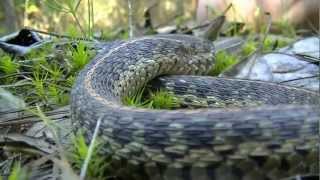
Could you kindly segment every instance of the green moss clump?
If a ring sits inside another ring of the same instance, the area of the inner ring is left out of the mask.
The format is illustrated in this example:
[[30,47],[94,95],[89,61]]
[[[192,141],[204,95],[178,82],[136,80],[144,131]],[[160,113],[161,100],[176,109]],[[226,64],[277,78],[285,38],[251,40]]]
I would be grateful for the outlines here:
[[87,49],[85,45],[81,40],[77,45],[77,48],[71,48],[71,58],[72,72],[77,72],[81,70],[89,61],[92,56],[88,50],[87,52]]
[[13,59],[8,55],[5,55],[0,58],[0,71],[7,75],[8,75],[18,72],[19,68],[19,64],[15,63]]
[[161,90],[153,92],[149,91],[149,93],[145,93],[144,88],[140,89],[135,95],[129,97],[125,97],[122,102],[126,105],[131,106],[144,108],[159,109],[169,109],[178,108],[180,105],[179,101],[175,96],[171,94],[167,91]]
[[[108,171],[110,165],[111,160],[109,157],[105,156],[101,157],[101,149],[106,144],[102,142],[101,139],[97,138],[95,142],[89,165],[86,173],[90,180],[91,179],[104,179],[108,176],[108,172],[110,173],[110,171]],[[67,156],[73,167],[76,171],[80,171],[86,158],[87,158],[89,149],[89,145],[87,144],[85,139],[82,133],[78,132],[72,139],[72,143],[73,145]]]
[[258,46],[257,42],[253,41],[254,40],[250,40],[246,42],[243,46],[241,50],[241,54],[245,57],[249,56],[250,55],[255,51],[256,51]]
[[150,100],[153,108],[156,109],[169,109],[178,108],[180,106],[179,103],[178,99],[173,95],[168,92],[163,90],[160,90],[150,94],[151,95]]
[[213,76],[217,76],[218,75],[231,66],[238,62],[238,58],[233,55],[229,54],[224,51],[219,51],[216,55],[216,60],[214,65],[212,69],[210,70],[209,75]]

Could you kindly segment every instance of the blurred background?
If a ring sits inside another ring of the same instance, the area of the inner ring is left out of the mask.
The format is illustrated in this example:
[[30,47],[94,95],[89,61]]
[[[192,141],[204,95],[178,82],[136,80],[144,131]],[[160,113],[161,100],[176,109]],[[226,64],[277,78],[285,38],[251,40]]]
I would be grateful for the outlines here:
[[[298,28],[311,29],[316,32],[319,28],[319,13],[320,1],[316,0],[152,0],[93,0],[95,1],[79,0],[0,0],[0,35],[15,31],[25,26],[52,32],[71,32],[82,31],[77,24],[80,24],[84,28],[88,27],[88,23],[96,32],[106,32],[116,30],[120,28],[127,29],[128,23],[128,3],[131,3],[133,24],[136,28],[143,27],[145,11],[149,9],[150,15],[154,28],[187,22],[191,22],[194,24],[200,24],[215,17],[225,10],[231,2],[233,5],[226,15],[229,21],[243,22],[257,30],[258,30],[262,23],[261,16],[262,12],[270,12],[274,23],[281,22],[289,23]],[[89,23],[89,18],[94,23]]]

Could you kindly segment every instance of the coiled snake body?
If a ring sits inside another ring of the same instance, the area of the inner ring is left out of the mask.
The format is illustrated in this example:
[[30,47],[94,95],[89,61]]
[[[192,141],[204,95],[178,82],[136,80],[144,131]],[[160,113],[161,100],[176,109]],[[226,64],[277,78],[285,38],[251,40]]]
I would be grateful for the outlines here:
[[[318,173],[318,150],[319,108],[316,104],[318,97],[316,93],[301,89],[264,82],[197,76],[191,75],[205,75],[215,60],[213,45],[208,41],[185,35],[158,35],[149,36],[118,43],[91,61],[81,72],[72,91],[72,116],[73,122],[85,129],[89,139],[92,135],[97,121],[101,117],[100,137],[109,143],[105,150],[113,155],[114,159],[125,160],[130,166],[134,165],[143,177],[151,179],[254,179],[277,179],[298,174],[313,174]],[[208,106],[215,104],[217,99],[224,101],[256,101],[264,105],[252,107],[219,109],[209,108],[203,108],[191,110],[180,109],[176,110],[156,110],[128,107],[121,104],[122,98],[133,94],[147,82],[161,75],[167,75],[157,79],[156,83],[182,97],[194,97],[206,100]]]

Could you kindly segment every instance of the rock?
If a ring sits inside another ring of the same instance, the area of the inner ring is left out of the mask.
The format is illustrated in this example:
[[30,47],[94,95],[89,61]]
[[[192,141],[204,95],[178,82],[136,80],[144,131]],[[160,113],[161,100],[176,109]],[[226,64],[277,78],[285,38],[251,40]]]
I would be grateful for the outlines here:
[[50,39],[44,39],[36,33],[27,29],[23,29],[18,32],[13,33],[0,38],[0,48],[5,52],[20,56],[23,56],[27,54],[33,49],[37,48],[51,41]]
[[[229,77],[245,79],[266,81],[284,84],[316,91],[319,89],[319,65],[318,67],[319,59],[319,38],[311,37],[296,42],[291,45],[286,47],[279,50],[279,52],[274,52],[261,55],[256,54],[249,58],[237,64],[233,67],[219,76],[223,77]],[[308,57],[300,56],[304,55]]]
[[303,39],[299,40],[292,44],[286,47],[280,49],[279,52],[282,52],[288,54],[297,54],[306,55],[311,57],[318,58],[320,62],[320,46],[319,48],[320,42],[320,38],[318,37],[310,37]]
[[13,95],[9,92],[5,90],[2,88],[0,88],[0,113],[3,112],[8,111],[21,109],[25,107],[25,104],[23,100]]

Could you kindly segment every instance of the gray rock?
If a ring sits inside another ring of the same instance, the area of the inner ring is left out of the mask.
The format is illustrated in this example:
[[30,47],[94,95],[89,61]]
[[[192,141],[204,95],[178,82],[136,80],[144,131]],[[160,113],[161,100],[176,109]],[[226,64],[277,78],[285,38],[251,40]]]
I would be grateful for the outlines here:
[[8,111],[12,110],[23,109],[25,106],[25,104],[23,100],[13,95],[9,92],[5,90],[2,88],[0,88],[0,112]]
[[[265,81],[279,83],[307,89],[316,91],[319,90],[319,44],[319,38],[314,37],[310,37],[296,42],[291,45],[281,49],[277,52],[270,53],[261,55],[256,54],[245,60],[237,64],[233,67],[219,76],[223,77],[229,77],[245,79]],[[300,55],[305,55],[306,57],[304,57]],[[308,57],[312,57],[311,59],[307,58]]]
[[292,44],[286,47],[280,49],[279,52],[282,52],[288,54],[301,54],[309,56],[320,59],[320,50],[319,52],[320,46],[320,38],[318,37],[310,37],[303,39],[299,40]]

